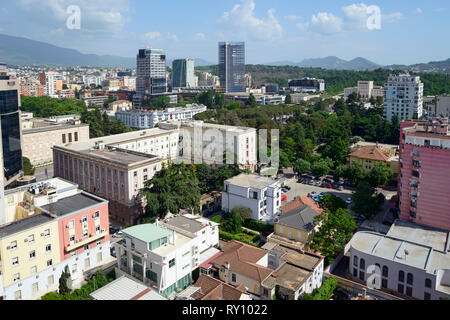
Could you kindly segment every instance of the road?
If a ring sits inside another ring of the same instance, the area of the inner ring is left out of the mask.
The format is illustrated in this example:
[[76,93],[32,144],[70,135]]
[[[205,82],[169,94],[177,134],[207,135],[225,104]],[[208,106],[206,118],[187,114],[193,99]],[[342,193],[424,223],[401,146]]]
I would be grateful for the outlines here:
[[[34,176],[36,177],[36,181],[39,182],[52,178],[53,178],[53,165],[51,165],[44,167],[36,168]],[[47,174],[46,176],[45,171],[47,168]]]

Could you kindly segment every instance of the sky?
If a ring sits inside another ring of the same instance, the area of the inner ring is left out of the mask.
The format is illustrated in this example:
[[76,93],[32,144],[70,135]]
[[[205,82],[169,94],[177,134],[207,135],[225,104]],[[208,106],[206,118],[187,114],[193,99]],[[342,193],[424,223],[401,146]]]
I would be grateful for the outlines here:
[[[0,0],[0,33],[50,43],[62,47],[76,49],[83,53],[106,54],[128,57],[135,57],[139,48],[151,47],[165,49],[168,59],[185,58],[198,58],[217,63],[217,42],[222,41],[246,41],[246,63],[253,64],[287,61],[299,62],[304,59],[336,56],[348,60],[358,57],[363,57],[381,65],[396,64],[410,64],[448,59],[450,55],[450,42],[447,37],[450,26],[450,5],[448,0],[417,1],[413,0],[393,0],[360,2],[331,0],[165,0]],[[79,8],[80,28],[76,27],[76,11],[67,10],[71,6]],[[375,6],[379,11],[371,11]]]

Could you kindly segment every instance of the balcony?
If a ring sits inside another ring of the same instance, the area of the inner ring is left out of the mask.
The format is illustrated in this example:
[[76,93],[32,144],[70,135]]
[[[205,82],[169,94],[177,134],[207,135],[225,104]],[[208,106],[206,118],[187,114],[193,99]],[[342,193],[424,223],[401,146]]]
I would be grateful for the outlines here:
[[83,239],[75,240],[75,243],[65,246],[65,251],[68,252],[83,246],[104,237],[108,234],[106,230],[102,230],[102,231],[96,234],[92,234],[89,236]]

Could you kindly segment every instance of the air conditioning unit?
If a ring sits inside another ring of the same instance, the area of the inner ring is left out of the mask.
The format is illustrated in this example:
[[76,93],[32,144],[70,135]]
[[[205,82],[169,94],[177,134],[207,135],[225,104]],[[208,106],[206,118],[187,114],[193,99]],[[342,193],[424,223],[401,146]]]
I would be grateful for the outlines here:
[[41,233],[41,236],[44,237],[45,235],[45,233]]
[[12,248],[9,246],[7,246],[6,249],[9,250]]
[[20,283],[19,282],[18,287],[21,287],[22,285],[22,283]]
[[28,239],[24,239],[24,242],[28,242]]

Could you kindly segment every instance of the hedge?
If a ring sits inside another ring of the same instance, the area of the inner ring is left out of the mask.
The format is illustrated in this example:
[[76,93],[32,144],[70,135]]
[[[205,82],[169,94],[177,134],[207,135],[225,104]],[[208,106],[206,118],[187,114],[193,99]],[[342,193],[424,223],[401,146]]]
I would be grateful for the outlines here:
[[218,216],[216,216],[211,219],[209,219],[213,222],[217,223],[221,223],[222,218],[219,214]]
[[255,220],[252,219],[248,219],[244,221],[243,226],[250,229],[261,232],[273,232],[274,230],[274,226],[269,224],[265,223]]
[[260,247],[257,244],[251,241],[249,241],[245,238],[242,237],[238,235],[234,235],[230,233],[223,231],[219,230],[219,236],[221,240],[227,240],[225,241],[236,240],[256,247]]

